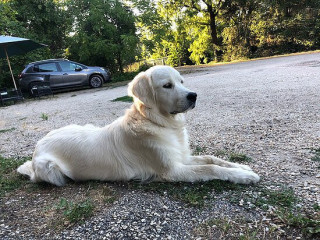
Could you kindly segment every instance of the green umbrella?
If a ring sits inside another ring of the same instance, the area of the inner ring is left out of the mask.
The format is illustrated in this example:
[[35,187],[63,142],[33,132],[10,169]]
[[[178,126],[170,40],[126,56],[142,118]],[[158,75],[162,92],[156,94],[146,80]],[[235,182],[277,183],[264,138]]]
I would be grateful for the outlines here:
[[40,48],[45,46],[47,45],[37,43],[33,41],[28,39],[9,36],[2,36],[1,34],[0,39],[0,58],[5,58],[7,59],[12,78],[16,91],[17,89],[14,77],[12,71],[9,59],[9,56],[20,55],[26,53],[35,49]]

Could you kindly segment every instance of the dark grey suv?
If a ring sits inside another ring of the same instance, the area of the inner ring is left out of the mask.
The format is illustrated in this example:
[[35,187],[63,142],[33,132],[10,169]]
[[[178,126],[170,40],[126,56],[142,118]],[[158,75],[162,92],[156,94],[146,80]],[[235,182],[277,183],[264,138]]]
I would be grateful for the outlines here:
[[52,89],[59,89],[73,87],[85,86],[89,86],[93,88],[97,88],[102,86],[106,82],[110,81],[110,73],[107,69],[100,67],[91,67],[75,62],[64,59],[51,59],[47,60],[39,61],[28,64],[19,76],[20,86],[22,91],[30,93],[32,88],[40,83],[49,83]]

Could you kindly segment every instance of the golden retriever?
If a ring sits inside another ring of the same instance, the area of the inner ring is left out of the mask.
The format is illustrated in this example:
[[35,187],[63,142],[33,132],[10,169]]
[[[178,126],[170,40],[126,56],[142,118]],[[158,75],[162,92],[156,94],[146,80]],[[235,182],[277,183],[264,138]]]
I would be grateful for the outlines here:
[[90,125],[81,126],[77,125],[71,125],[52,131],[37,143],[32,160],[21,165],[17,170],[21,174],[28,175],[33,182],[45,181],[62,187],[68,178],[76,181],[95,180],[101,180],[112,181],[137,179],[141,180],[168,181],[183,181],[190,182],[217,179],[226,180],[236,183],[248,184],[259,182],[259,176],[251,170],[249,166],[233,163],[211,156],[192,156],[188,143],[188,137],[185,125],[185,112],[195,107],[197,94],[184,87],[183,78],[176,69],[166,66],[155,66],[139,74],[129,83],[128,94],[133,97],[134,103],[126,112],[124,116],[119,118],[109,125],[101,128]]

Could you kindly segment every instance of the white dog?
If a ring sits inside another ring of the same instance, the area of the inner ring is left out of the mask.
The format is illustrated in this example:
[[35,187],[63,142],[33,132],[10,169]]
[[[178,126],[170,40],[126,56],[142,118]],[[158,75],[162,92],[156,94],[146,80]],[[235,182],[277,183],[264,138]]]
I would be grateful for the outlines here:
[[109,181],[137,179],[141,180],[170,181],[184,181],[188,182],[201,181],[206,181],[214,179],[228,180],[235,183],[249,184],[259,182],[259,177],[248,166],[225,161],[212,156],[191,156],[188,142],[188,138],[185,126],[185,119],[183,113],[195,107],[197,95],[183,86],[183,77],[174,69],[167,66],[157,66],[139,74],[129,83],[128,94],[134,98],[134,104],[126,111],[125,115],[112,123],[102,128],[95,127],[91,125],[80,126],[76,125],[71,125],[52,131],[37,143],[32,160],[25,163],[16,170],[20,173],[29,176],[32,182],[46,181],[59,186],[65,185],[67,177],[76,181],[93,180],[105,180]]

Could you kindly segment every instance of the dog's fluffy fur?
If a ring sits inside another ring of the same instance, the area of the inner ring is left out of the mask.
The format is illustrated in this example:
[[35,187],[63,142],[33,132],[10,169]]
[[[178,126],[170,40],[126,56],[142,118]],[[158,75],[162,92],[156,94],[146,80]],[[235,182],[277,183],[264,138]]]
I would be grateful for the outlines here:
[[192,92],[183,86],[183,78],[175,69],[165,66],[158,66],[141,73],[129,84],[128,93],[134,100],[134,104],[126,111],[125,115],[107,126],[100,128],[90,125],[81,126],[71,125],[52,131],[37,143],[32,160],[25,163],[16,170],[20,173],[29,176],[32,182],[46,181],[59,186],[63,186],[68,178],[78,181],[93,180],[106,180],[111,181],[137,179],[141,180],[170,181],[184,181],[188,182],[203,181],[214,179],[228,180],[235,183],[249,184],[259,182],[259,177],[248,166],[225,161],[212,156],[191,156],[185,124],[184,113],[195,106],[196,94]]

